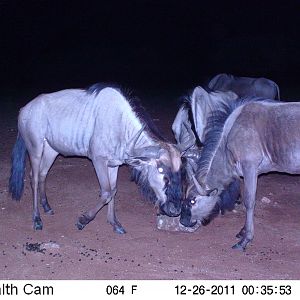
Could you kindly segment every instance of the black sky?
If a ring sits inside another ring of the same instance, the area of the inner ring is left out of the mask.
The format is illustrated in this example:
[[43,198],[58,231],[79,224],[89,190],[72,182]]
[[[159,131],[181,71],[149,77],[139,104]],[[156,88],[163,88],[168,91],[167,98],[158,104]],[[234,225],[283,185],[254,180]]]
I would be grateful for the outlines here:
[[196,84],[201,84],[217,73],[224,72],[247,76],[266,76],[282,84],[299,84],[300,66],[300,1],[282,1],[278,5],[273,1],[149,1],[145,0],[103,1],[23,1],[0,1],[0,50],[1,88],[10,87],[28,88],[32,87],[49,88],[82,87],[98,81],[117,82],[139,88],[171,88],[191,87]]

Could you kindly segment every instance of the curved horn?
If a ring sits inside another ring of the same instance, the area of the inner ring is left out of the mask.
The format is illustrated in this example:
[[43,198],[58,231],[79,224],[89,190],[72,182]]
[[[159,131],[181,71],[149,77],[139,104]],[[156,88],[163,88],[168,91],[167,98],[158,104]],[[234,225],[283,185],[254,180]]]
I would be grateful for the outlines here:
[[145,158],[159,158],[160,154],[159,151],[160,153],[161,148],[158,146],[149,146],[141,148],[135,149],[134,148],[132,152],[134,157]]
[[144,130],[146,126],[144,123],[141,129],[140,129],[128,144],[127,146],[128,150],[127,152],[129,156],[135,157],[138,158],[159,158],[159,150],[162,149],[158,146],[148,146],[140,148],[135,148],[135,146],[140,136]]
[[145,124],[143,124],[142,127],[135,135],[132,139],[127,145],[128,153],[129,155],[133,156],[135,156],[130,153],[133,153],[135,145],[141,134],[144,130],[145,128]]
[[192,175],[192,178],[195,186],[197,190],[200,195],[206,195],[206,191],[205,190],[198,181],[195,177],[196,176]]

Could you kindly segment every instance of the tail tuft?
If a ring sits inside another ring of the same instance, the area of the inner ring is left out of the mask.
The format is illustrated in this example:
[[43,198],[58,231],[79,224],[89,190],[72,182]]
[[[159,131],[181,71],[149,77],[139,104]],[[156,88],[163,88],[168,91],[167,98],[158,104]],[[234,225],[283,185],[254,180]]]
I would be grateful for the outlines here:
[[240,196],[240,180],[238,179],[234,179],[229,185],[227,189],[222,192],[220,196],[221,201],[220,202],[220,209],[222,214],[226,213],[224,212],[227,211],[231,211],[234,209],[236,202],[237,204]]
[[12,164],[10,177],[9,182],[9,193],[11,193],[13,199],[17,200],[18,201],[20,200],[23,193],[24,185],[24,181],[26,158],[26,152],[27,152],[24,140],[23,139],[19,133],[18,136],[12,152],[11,162]]

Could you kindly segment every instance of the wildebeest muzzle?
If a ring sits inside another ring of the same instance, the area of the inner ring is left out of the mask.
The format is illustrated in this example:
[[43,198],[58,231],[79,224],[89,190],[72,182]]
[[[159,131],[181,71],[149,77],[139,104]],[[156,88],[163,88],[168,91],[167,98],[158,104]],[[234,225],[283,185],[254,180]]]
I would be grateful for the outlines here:
[[167,201],[167,202],[159,206],[160,210],[160,214],[167,215],[171,217],[175,217],[180,215],[179,214],[181,213],[181,203],[180,201],[174,202],[176,201]]
[[192,222],[191,208],[190,205],[186,204],[187,203],[182,203],[180,219],[180,223],[186,227],[192,227],[196,225],[197,224],[196,220],[195,222]]

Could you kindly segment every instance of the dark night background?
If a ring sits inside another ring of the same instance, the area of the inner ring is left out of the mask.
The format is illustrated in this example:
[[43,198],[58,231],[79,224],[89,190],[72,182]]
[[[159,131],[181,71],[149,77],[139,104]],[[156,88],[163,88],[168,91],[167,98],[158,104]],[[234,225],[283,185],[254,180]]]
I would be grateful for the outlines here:
[[211,77],[218,73],[224,72],[242,76],[267,77],[277,82],[281,89],[281,96],[300,98],[299,80],[300,70],[300,44],[299,40],[300,22],[300,1],[223,1],[152,1],[148,0],[106,1],[4,1],[0,1],[0,64],[1,76],[0,80],[2,93],[12,91],[20,95],[31,89],[33,96],[39,93],[74,87],[85,87],[98,81],[115,82],[144,92],[165,94],[172,91],[180,93],[197,85],[203,85]]

